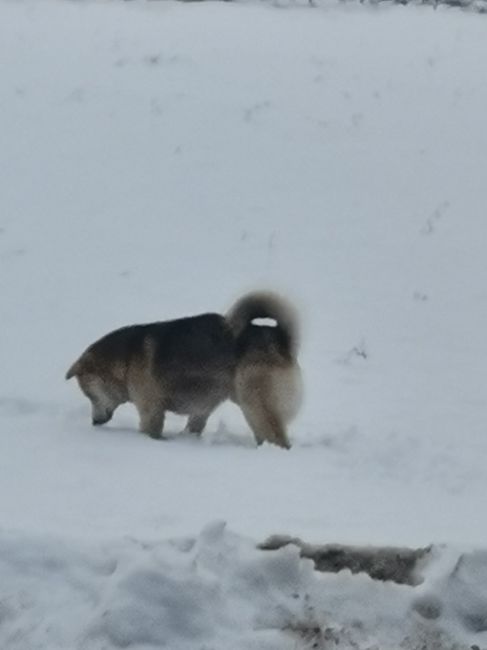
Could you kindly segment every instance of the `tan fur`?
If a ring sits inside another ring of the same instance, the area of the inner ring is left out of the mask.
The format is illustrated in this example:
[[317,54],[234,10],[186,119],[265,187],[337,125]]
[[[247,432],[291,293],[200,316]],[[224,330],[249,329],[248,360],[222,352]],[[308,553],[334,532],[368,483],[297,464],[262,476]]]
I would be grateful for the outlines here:
[[129,366],[126,377],[126,382],[129,399],[135,406],[138,412],[140,420],[139,430],[143,433],[147,434],[154,438],[159,438],[163,429],[165,414],[164,401],[161,397],[163,393],[163,386],[159,382],[155,381],[153,375],[150,371],[151,363],[153,356],[153,344],[151,340],[145,341],[143,356]]
[[[166,410],[188,415],[187,431],[201,433],[211,412],[223,401],[230,398],[240,406],[258,444],[266,441],[289,449],[287,426],[298,410],[302,393],[301,376],[296,356],[298,343],[298,321],[296,312],[286,301],[274,294],[260,292],[250,294],[239,300],[225,317],[211,314],[141,326],[133,326],[112,332],[90,346],[68,370],[66,378],[76,377],[81,389],[91,401],[93,424],[102,424],[109,421],[119,404],[132,401],[139,413],[140,431],[154,438],[161,438]],[[274,318],[277,322],[276,327],[260,327],[251,323],[255,318]]]
[[242,411],[259,444],[268,441],[285,448],[290,448],[290,443],[287,434],[287,426],[297,413],[301,402],[302,388],[299,368],[293,364],[282,364],[280,360],[274,359],[267,363],[265,361],[257,363],[244,364],[236,370],[236,400]]

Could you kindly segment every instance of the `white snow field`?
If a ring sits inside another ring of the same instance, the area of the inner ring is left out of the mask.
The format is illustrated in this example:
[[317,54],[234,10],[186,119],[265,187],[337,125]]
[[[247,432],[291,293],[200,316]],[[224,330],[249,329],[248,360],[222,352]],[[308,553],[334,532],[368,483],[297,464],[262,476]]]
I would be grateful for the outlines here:
[[[5,650],[155,650],[292,650],[337,647],[364,650],[487,648],[487,384],[486,379],[487,247],[487,23],[483,15],[442,8],[330,3],[316,8],[262,4],[27,0],[0,0],[0,649]],[[201,440],[182,435],[183,419],[168,417],[167,441],[157,442],[138,434],[135,409],[125,405],[105,428],[91,428],[89,405],[74,382],[63,381],[67,368],[89,343],[117,326],[226,309],[243,292],[256,286],[280,290],[295,302],[303,316],[302,364],[307,398],[291,430],[292,450],[256,446],[238,408],[227,403],[214,414]],[[278,551],[258,551],[255,545],[274,533],[294,534],[309,542],[435,546],[418,587],[379,582],[363,574],[320,574],[290,546]]]

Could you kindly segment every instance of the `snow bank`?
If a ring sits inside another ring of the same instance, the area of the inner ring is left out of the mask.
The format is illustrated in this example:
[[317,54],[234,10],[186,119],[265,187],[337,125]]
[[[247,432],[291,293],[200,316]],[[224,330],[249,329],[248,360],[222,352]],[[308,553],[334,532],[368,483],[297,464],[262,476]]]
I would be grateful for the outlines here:
[[132,538],[99,545],[2,532],[0,538],[0,643],[3,650],[47,649],[52,650],[92,650],[169,648],[173,650],[249,650],[295,650],[299,648],[353,648],[458,649],[487,643],[487,555],[481,551],[463,554],[448,548],[435,549],[433,561],[423,569],[424,582],[418,587],[375,581],[364,574],[353,575],[346,570],[334,575],[314,572],[312,561],[300,559],[298,547],[291,545],[276,551],[258,551],[250,540],[229,532],[221,522],[206,526],[197,538],[149,544]]

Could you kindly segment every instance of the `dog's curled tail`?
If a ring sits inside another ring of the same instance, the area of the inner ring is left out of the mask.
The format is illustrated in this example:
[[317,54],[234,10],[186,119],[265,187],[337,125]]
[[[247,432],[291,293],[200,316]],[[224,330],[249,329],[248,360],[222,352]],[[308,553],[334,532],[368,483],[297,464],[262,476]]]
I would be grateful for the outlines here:
[[277,325],[284,331],[289,343],[289,350],[292,356],[296,356],[298,350],[300,337],[300,324],[297,310],[288,300],[276,293],[269,291],[255,291],[247,294],[240,298],[230,309],[226,315],[226,319],[237,338],[253,320],[269,318],[276,321]]

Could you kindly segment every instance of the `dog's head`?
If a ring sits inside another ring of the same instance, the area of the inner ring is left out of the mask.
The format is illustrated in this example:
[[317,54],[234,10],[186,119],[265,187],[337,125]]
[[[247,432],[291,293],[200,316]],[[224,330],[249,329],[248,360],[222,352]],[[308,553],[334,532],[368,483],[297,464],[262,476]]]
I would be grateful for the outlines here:
[[92,410],[92,421],[93,425],[100,425],[109,421],[112,417],[113,413],[118,406],[126,401],[126,390],[124,384],[114,373],[110,372],[110,368],[105,366],[98,367],[98,366],[89,354],[85,354],[72,365],[66,374],[66,379],[76,377],[81,390],[91,402]]

